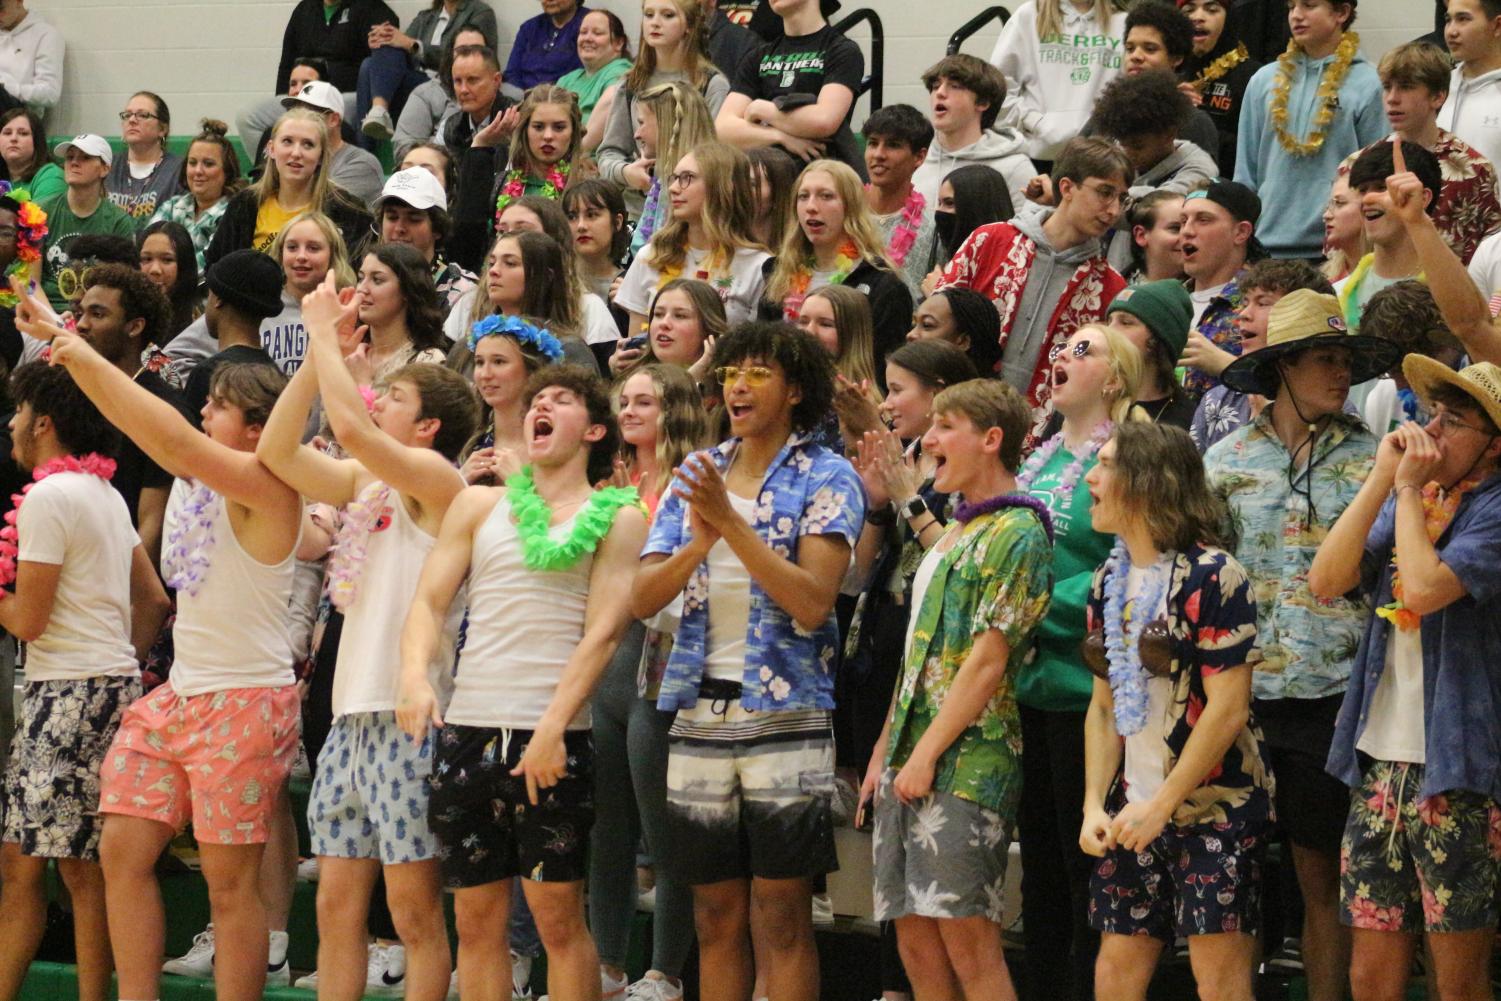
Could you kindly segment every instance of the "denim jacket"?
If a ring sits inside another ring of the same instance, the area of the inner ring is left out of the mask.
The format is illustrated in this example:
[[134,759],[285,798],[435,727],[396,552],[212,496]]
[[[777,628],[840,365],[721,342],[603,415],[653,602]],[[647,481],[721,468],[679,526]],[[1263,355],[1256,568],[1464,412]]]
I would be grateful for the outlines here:
[[[797,560],[798,540],[804,535],[842,535],[853,548],[863,528],[866,499],[863,485],[848,460],[810,442],[805,435],[793,435],[773,460],[760,487],[750,525],[775,552],[789,560]],[[814,632],[805,631],[751,579],[746,661],[742,682],[741,706],[752,711],[833,709],[834,660],[839,640],[834,612]],[[686,586],[681,624],[662,681],[657,706],[664,711],[695,706],[707,652],[710,582],[706,562],[695,569]],[[671,555],[691,539],[687,504],[669,490],[663,496],[642,555]],[[729,467],[740,441],[734,438],[706,452],[722,472]]]

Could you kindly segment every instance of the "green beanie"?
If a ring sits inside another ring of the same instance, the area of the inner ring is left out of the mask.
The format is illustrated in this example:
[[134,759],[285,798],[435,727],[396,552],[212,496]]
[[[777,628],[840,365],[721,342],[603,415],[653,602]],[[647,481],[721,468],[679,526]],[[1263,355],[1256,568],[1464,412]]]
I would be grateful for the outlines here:
[[1127,312],[1140,319],[1157,338],[1168,348],[1171,359],[1175,362],[1180,358],[1186,345],[1193,314],[1193,303],[1183,284],[1176,280],[1167,279],[1145,283],[1122,290],[1108,306],[1106,316],[1118,310]]

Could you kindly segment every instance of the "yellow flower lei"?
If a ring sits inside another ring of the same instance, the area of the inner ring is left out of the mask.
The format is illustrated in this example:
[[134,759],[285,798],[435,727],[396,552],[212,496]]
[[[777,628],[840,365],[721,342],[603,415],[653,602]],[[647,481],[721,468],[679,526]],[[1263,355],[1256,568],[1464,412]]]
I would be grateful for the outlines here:
[[1293,57],[1299,51],[1296,42],[1290,42],[1287,49],[1278,58],[1279,69],[1276,78],[1270,115],[1279,142],[1288,153],[1294,156],[1313,156],[1320,150],[1326,137],[1326,131],[1334,116],[1337,96],[1358,51],[1359,39],[1355,32],[1346,32],[1337,47],[1334,61],[1324,75],[1317,92],[1321,106],[1313,118],[1313,129],[1307,140],[1297,140],[1287,130],[1287,110],[1294,68]]
[[1244,43],[1239,43],[1235,49],[1224,53],[1205,67],[1196,79],[1192,81],[1191,86],[1198,90],[1202,90],[1204,86],[1225,76],[1229,71],[1250,58],[1249,53]]

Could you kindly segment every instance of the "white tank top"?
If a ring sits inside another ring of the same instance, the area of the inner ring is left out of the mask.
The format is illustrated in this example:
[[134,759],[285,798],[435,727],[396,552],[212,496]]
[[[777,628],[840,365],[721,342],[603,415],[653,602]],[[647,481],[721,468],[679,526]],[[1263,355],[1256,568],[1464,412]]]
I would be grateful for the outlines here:
[[[465,645],[460,655],[453,696],[445,721],[462,725],[534,730],[552,701],[563,670],[583,636],[593,554],[582,557],[572,567],[559,571],[532,571],[525,567],[520,540],[508,502],[502,497],[474,536],[468,586],[469,618]],[[591,722],[587,701],[567,729],[589,729]],[[573,529],[574,517],[550,530],[553,538],[561,541]]]
[[[295,544],[285,558],[273,565],[260,564],[245,552],[236,538],[223,497],[215,497],[210,560],[196,596],[180,589],[174,631],[175,659],[169,676],[175,693],[187,696],[238,688],[280,687],[294,683],[289,627],[289,606],[295,568]],[[169,536],[192,489],[187,480],[176,480],[164,518],[163,537]]]
[[[354,600],[345,610],[333,687],[333,716],[394,710],[400,675],[400,636],[427,556],[437,539],[421,528],[410,515],[398,491],[389,490],[384,510],[369,536]],[[441,712],[446,708],[453,689],[452,670],[455,642],[465,603],[462,590],[450,607],[428,674]],[[366,487],[366,497],[386,487],[377,480]]]

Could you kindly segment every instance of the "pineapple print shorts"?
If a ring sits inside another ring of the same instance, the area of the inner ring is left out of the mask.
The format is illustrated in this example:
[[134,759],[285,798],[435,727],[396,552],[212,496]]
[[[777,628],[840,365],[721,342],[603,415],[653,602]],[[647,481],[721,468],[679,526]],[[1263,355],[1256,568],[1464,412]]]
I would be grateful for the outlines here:
[[300,697],[296,686],[228,689],[189,696],[178,696],[170,680],[130,706],[102,766],[100,813],[132,816],[157,821],[179,831],[191,820],[197,842],[226,845],[264,843],[268,836],[268,821],[296,757],[300,727]]
[[308,826],[314,855],[354,859],[378,859],[385,865],[424,861],[437,858],[437,843],[428,826],[428,780],[432,766],[431,734],[417,743],[398,727],[393,711],[350,713],[335,719],[319,756],[308,808]]

